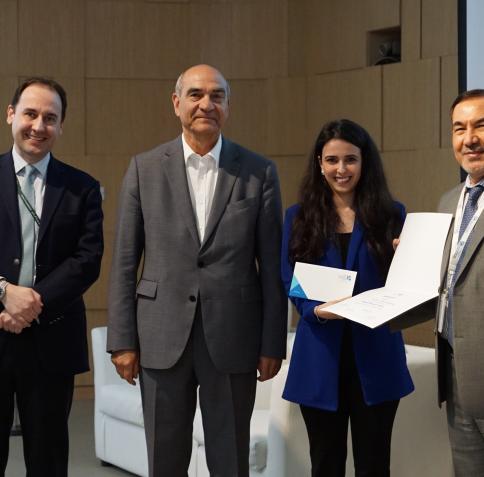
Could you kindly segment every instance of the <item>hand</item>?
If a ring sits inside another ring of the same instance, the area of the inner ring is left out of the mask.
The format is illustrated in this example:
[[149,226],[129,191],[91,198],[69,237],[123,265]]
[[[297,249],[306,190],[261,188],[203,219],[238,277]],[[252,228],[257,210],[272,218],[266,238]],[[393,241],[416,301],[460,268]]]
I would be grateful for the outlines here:
[[24,328],[32,326],[26,321],[22,318],[14,318],[7,312],[3,310],[0,314],[0,328],[6,331],[11,333],[20,334]]
[[394,240],[393,238],[392,245],[395,252],[400,242],[400,239],[399,238],[395,238]]
[[129,384],[136,385],[135,380],[139,374],[139,352],[132,350],[120,350],[112,353],[111,360],[116,368],[116,370],[121,378],[126,380]]
[[319,305],[314,308],[314,314],[315,314],[317,318],[324,320],[343,319],[343,317],[339,315],[326,311],[324,309],[334,304],[338,303],[347,299],[351,297],[347,297],[340,299],[326,302],[326,303]]
[[6,288],[4,297],[2,301],[5,309],[12,318],[19,319],[20,318],[29,323],[36,319],[42,310],[43,304],[41,300],[41,296],[34,290],[31,288],[21,286],[17,286],[9,283]]
[[259,374],[258,381],[262,382],[273,378],[277,374],[281,367],[282,359],[278,358],[274,358],[262,356],[260,356],[257,368],[258,368]]

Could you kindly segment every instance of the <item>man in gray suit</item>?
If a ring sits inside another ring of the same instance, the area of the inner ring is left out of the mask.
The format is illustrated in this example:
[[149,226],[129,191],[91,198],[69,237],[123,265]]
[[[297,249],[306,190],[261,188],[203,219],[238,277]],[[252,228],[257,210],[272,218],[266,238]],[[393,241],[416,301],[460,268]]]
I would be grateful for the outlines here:
[[[272,162],[222,137],[221,129],[227,118],[230,92],[228,84],[219,71],[207,65],[199,65],[188,69],[179,77],[172,97],[175,113],[181,121],[182,135],[174,140],[133,158],[125,177],[120,195],[119,214],[111,278],[107,348],[120,376],[132,384],[140,371],[140,377],[150,476],[186,476],[191,454],[193,421],[198,389],[204,429],[207,461],[212,477],[248,477],[249,426],[255,397],[257,369],[260,382],[276,376],[285,355],[287,302],[280,280],[281,200],[276,168]],[[143,255],[143,270],[137,284],[137,271]]]
[[[484,237],[484,196],[482,192],[484,188],[484,90],[470,90],[458,96],[451,107],[452,125],[452,141],[455,158],[467,174],[466,181],[445,194],[439,203],[439,212],[452,213],[455,219],[445,247],[441,273],[441,289],[437,314],[437,354],[439,393],[439,404],[447,400],[447,412],[450,440],[456,477],[484,476],[484,251],[483,247]],[[428,310],[399,318],[391,325],[398,327],[404,327],[433,317]]]

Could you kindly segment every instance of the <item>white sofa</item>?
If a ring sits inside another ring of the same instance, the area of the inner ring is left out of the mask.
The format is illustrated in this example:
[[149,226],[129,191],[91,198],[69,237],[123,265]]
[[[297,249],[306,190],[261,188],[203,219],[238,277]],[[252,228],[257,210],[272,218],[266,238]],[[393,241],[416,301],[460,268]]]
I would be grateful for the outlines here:
[[[434,349],[407,346],[407,359],[417,390],[401,401],[394,427],[392,446],[392,477],[452,477],[451,460],[447,436],[445,412],[437,408],[434,357]],[[92,329],[95,387],[95,443],[96,455],[101,461],[112,464],[141,476],[148,475],[140,393],[139,386],[131,386],[120,379],[105,352],[106,328]],[[275,379],[264,383],[258,383],[256,403],[251,425],[250,462],[250,477],[305,477],[310,475],[309,451],[304,424],[297,406],[283,400],[281,396],[287,373],[287,363]],[[200,414],[198,409],[194,421],[193,447],[188,477],[209,477],[205,457],[203,431]],[[353,463],[349,449],[347,467],[347,477],[354,476]],[[288,347],[291,348],[293,335],[289,334]]]

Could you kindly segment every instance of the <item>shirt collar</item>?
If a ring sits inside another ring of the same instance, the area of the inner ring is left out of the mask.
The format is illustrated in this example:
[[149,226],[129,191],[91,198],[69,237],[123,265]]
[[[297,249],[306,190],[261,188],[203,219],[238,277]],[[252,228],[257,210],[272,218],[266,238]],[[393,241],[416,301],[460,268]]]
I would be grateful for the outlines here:
[[[46,175],[47,169],[50,159],[50,152],[39,161],[33,164],[43,179]],[[29,163],[24,160],[16,150],[15,145],[12,150],[12,154],[14,163],[14,168],[16,174]]]
[[[222,135],[220,134],[216,143],[214,146],[206,155],[210,155],[214,159],[216,167],[219,167],[220,156],[222,144]],[[183,134],[182,135],[182,142],[183,150],[185,165],[187,164],[187,160],[193,155],[200,157],[200,155],[194,152],[191,147],[187,143]]]
[[484,187],[484,178],[483,178],[476,184],[471,184],[469,174],[466,178],[465,185],[467,189],[475,187],[475,186],[479,185],[482,187]]

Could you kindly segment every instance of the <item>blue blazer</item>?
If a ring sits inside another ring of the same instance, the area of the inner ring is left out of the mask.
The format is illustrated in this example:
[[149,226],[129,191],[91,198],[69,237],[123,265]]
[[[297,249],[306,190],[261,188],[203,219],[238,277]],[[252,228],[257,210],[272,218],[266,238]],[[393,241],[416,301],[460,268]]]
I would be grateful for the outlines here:
[[[319,322],[313,312],[314,307],[322,302],[290,297],[300,315],[286,383],[282,398],[304,405],[334,411],[338,409],[339,372],[339,358],[344,324],[343,320],[329,320],[323,323]],[[387,324],[374,330],[354,322],[350,322],[355,359],[365,401],[368,406],[386,401],[396,400],[412,392],[414,387],[407,367],[403,340],[400,332],[391,333]],[[346,263],[342,263],[341,253],[333,243],[327,243],[323,255],[316,263],[321,265],[358,271],[354,294],[384,286],[384,279],[366,243],[362,226],[356,220],[351,238]],[[293,221],[299,207],[295,205],[286,210],[282,249],[282,278],[288,294],[294,269],[288,258],[288,250]],[[404,207],[397,203],[398,208],[404,216]]]

